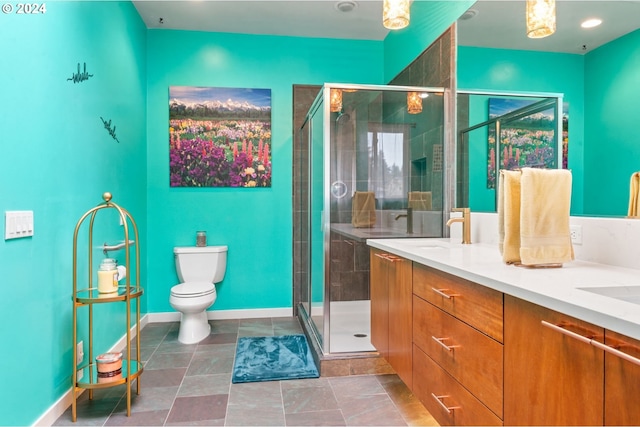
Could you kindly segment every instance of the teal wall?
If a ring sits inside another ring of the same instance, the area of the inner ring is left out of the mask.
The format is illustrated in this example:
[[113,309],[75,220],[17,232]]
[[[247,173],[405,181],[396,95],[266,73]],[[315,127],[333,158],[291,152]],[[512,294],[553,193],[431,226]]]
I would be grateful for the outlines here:
[[[36,217],[34,237],[0,242],[5,290],[2,307],[5,320],[0,336],[3,343],[4,386],[0,392],[0,425],[30,425],[69,390],[72,367],[72,255],[74,226],[83,213],[100,203],[103,191],[113,192],[115,202],[130,210],[139,227],[142,262],[143,313],[173,311],[168,302],[169,288],[177,282],[171,249],[176,245],[193,245],[196,230],[207,229],[210,243],[229,245],[228,275],[220,286],[215,309],[291,307],[292,286],[292,221],[291,202],[292,140],[292,85],[337,82],[382,84],[390,80],[448,27],[472,2],[413,2],[411,27],[401,33],[393,33],[384,41],[357,41],[147,30],[130,2],[98,1],[94,2],[47,2],[47,12],[38,16],[3,14],[0,18],[1,111],[0,210],[33,210]],[[168,87],[174,85],[271,88],[272,92],[273,187],[247,190],[169,188],[168,166]],[[111,304],[96,309],[95,354],[109,349],[124,333],[124,306]],[[120,237],[122,229],[111,214],[97,224],[95,242]],[[68,80],[80,64],[86,63],[90,79],[77,84]],[[99,117],[111,121],[120,142],[112,140]],[[81,312],[79,338],[87,341],[86,310]],[[97,267],[84,265],[80,259],[80,278]],[[94,252],[95,264],[102,258],[100,251]]]
[[[32,423],[70,388],[72,369],[72,251],[74,226],[84,212],[100,203],[103,191],[112,191],[115,202],[125,206],[140,223],[144,248],[146,208],[146,67],[145,58],[146,30],[133,5],[128,2],[46,2],[46,14],[36,15],[0,14],[0,148],[0,212],[11,210],[34,210],[34,237],[0,241],[3,293],[1,305],[3,321],[0,329],[2,377],[0,392],[0,425],[27,425]],[[103,351],[111,347],[125,332],[123,304],[98,309],[94,350]],[[117,219],[96,229],[101,238],[121,237]],[[67,81],[77,69],[77,63],[86,63],[92,78],[81,83]],[[114,123],[120,143],[115,142],[104,128],[100,116]],[[86,342],[86,314],[84,310],[80,338]],[[102,258],[101,251],[94,251],[95,257]]]
[[[383,42],[246,35],[159,30],[149,30],[148,35],[148,123],[148,201],[149,255],[148,305],[150,313],[175,311],[169,305],[170,288],[178,282],[174,267],[173,246],[194,245],[196,230],[207,230],[209,245],[228,245],[227,272],[223,282],[217,286],[218,298],[212,310],[292,307],[292,85],[297,84],[349,83],[382,84]],[[271,188],[235,189],[213,188],[169,188],[168,88],[173,85],[254,88],[270,88],[272,92],[272,134],[273,176]]]
[[[415,59],[430,45],[438,38],[470,7],[474,4],[476,0],[437,1],[431,0],[414,0],[411,5],[411,14],[410,25],[403,29],[389,32],[384,41],[384,81],[389,82]],[[443,60],[448,61],[448,57]]]
[[[526,51],[470,47],[460,46],[458,50],[458,89],[464,89],[564,93],[564,102],[569,104],[569,132],[568,167],[572,170],[573,182],[571,209],[573,214],[582,214],[584,207],[585,170],[584,93],[585,82],[584,71],[584,59],[582,55]],[[479,175],[486,176],[486,164],[482,163]]]
[[640,170],[640,141],[638,126],[640,111],[640,29],[587,54],[585,61],[585,149],[585,190],[585,212],[595,215],[627,215],[630,177],[633,172]]

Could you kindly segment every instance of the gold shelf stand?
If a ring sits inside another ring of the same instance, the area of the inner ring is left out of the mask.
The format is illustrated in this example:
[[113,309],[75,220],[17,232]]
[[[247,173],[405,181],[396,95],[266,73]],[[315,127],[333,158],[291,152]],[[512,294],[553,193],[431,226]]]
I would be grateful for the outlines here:
[[[107,192],[102,195],[104,202],[86,212],[79,220],[75,228],[73,242],[73,332],[72,421],[77,422],[77,401],[78,393],[86,389],[89,393],[89,399],[93,399],[93,390],[107,388],[126,383],[127,411],[127,416],[131,416],[131,384],[136,379],[136,394],[140,394],[140,376],[143,371],[143,365],[141,361],[140,336],[140,296],[144,293],[140,283],[140,256],[139,245],[134,243],[139,242],[138,230],[135,222],[128,211],[111,201],[112,197],[111,193]],[[104,244],[104,251],[124,249],[125,253],[125,264],[131,273],[131,260],[130,247],[135,245],[135,281],[132,285],[130,273],[126,275],[125,284],[118,286],[118,291],[111,294],[99,294],[97,287],[93,287],[93,231],[94,221],[98,212],[104,209],[116,209],[120,217],[121,223],[124,229],[124,240],[122,244],[108,246]],[[97,366],[94,362],[93,345],[93,305],[113,302],[124,302],[126,306],[126,355],[123,359],[121,379],[102,383],[98,382]],[[89,218],[88,247],[88,279],[86,288],[78,289],[78,235],[83,222]],[[80,365],[76,365],[77,349],[77,309],[84,306],[88,306],[88,362]],[[135,316],[136,340],[136,352],[135,359],[131,360],[131,303],[133,299],[136,304]],[[133,240],[130,240],[130,225],[133,232]],[[78,372],[82,372],[81,379]]]

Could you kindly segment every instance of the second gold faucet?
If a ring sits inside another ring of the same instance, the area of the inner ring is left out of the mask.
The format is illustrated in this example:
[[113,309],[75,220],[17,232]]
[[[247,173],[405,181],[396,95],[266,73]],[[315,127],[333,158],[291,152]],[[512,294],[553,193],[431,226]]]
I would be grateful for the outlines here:
[[462,217],[451,218],[447,221],[446,225],[450,227],[454,223],[461,222],[463,227],[462,234],[462,244],[471,244],[471,217],[470,208],[453,208],[452,212],[462,212]]

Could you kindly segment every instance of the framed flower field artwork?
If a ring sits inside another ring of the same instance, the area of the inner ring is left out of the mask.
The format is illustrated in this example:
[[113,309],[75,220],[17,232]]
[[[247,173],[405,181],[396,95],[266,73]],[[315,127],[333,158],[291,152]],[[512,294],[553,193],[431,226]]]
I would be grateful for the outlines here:
[[[496,142],[496,129],[495,125],[488,127],[487,188],[491,189],[496,188],[497,173],[496,169],[512,170],[527,167],[551,169],[557,168],[558,158],[557,150],[562,149],[562,163],[561,168],[568,168],[568,103],[563,103],[562,126],[562,134],[559,139],[562,146],[557,148],[555,134],[557,130],[557,125],[555,120],[556,112],[553,106],[543,110],[537,109],[528,114],[527,109],[535,106],[535,101],[527,99],[517,99],[489,98],[489,119],[501,118],[511,113],[522,112],[518,118],[513,119],[501,120],[501,133],[499,143]],[[496,166],[497,149],[500,155],[500,164]]]
[[169,87],[169,143],[170,187],[271,187],[272,164],[271,151],[271,89],[262,89],[173,86]]

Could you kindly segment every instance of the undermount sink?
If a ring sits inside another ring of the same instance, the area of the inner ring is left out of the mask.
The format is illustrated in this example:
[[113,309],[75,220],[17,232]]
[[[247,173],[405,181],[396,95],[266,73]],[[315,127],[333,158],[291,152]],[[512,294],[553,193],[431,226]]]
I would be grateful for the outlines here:
[[626,286],[596,287],[581,287],[577,289],[620,300],[640,305],[640,285],[628,285]]

